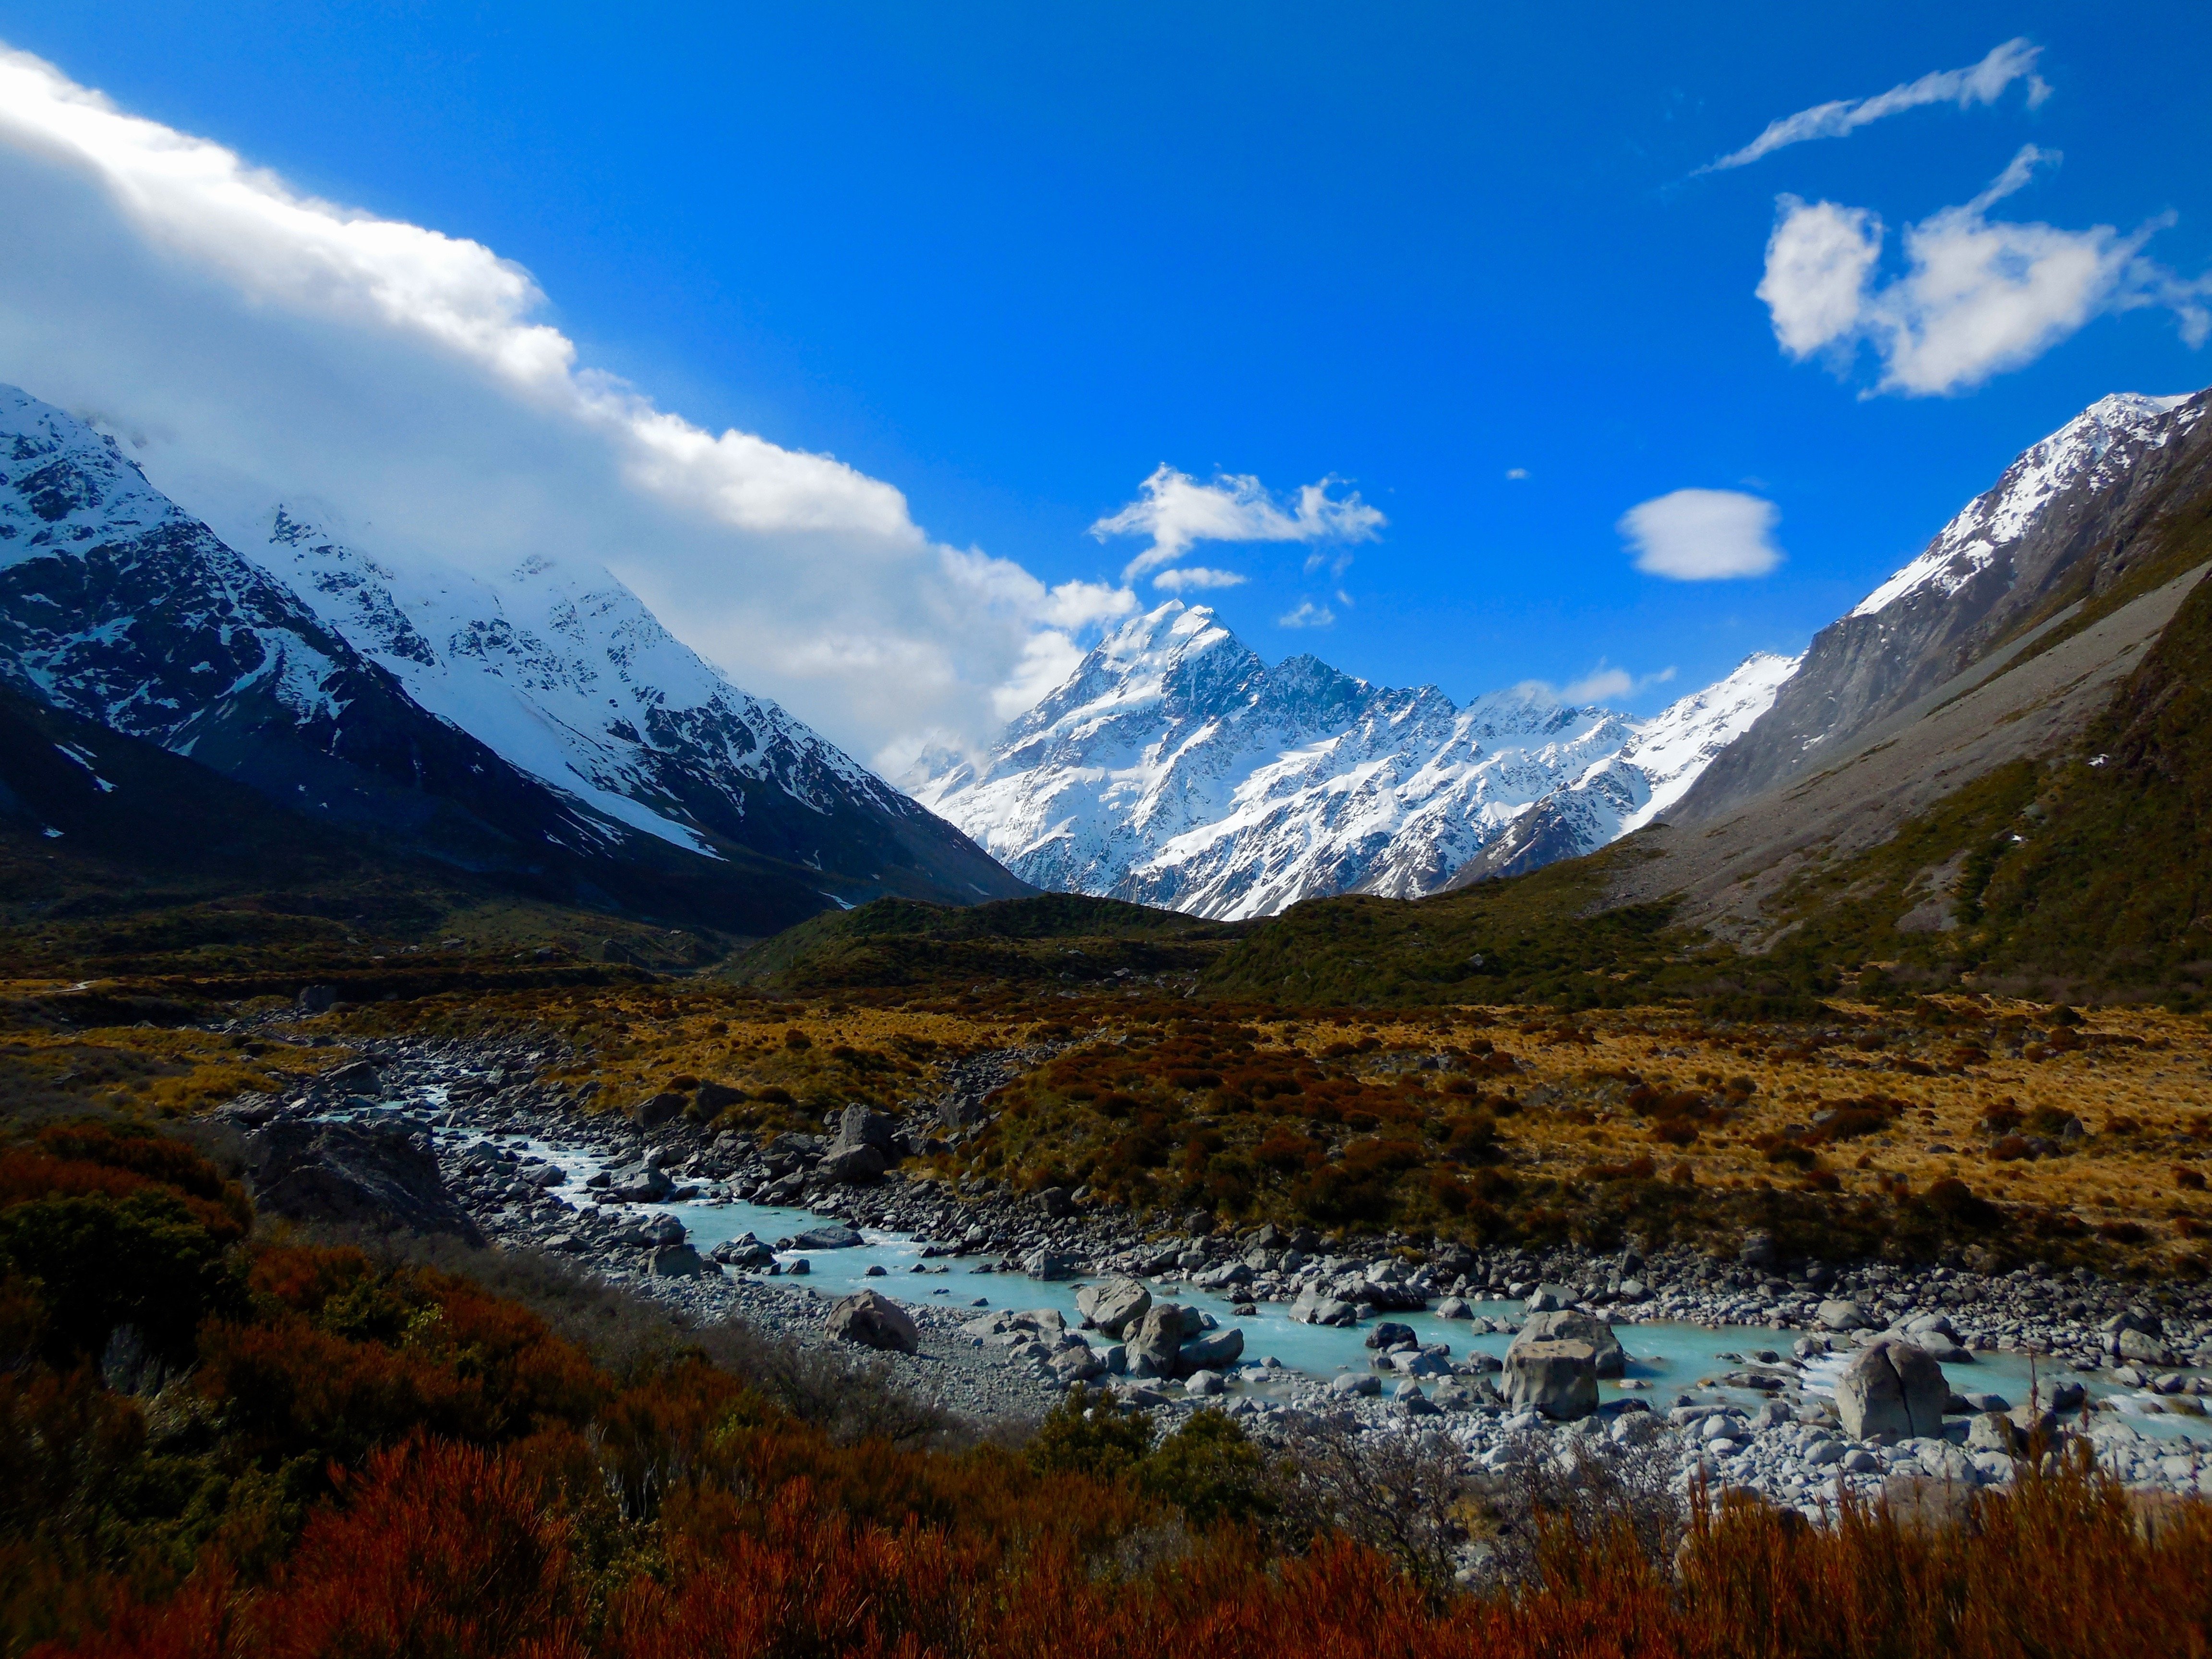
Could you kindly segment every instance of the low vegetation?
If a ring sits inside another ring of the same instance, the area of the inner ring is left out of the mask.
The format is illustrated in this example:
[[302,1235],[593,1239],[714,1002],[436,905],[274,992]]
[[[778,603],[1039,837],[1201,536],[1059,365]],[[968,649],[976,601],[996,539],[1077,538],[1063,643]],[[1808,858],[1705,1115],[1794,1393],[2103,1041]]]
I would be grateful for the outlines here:
[[[969,1655],[1203,1652],[1271,1658],[1346,1652],[2007,1655],[2100,1650],[2116,1630],[2153,1651],[2194,1651],[2212,1618],[2212,1514],[2194,1500],[2146,1515],[2083,1463],[2024,1476],[2012,1492],[1975,1496],[1948,1522],[1851,1506],[1825,1528],[1748,1501],[1688,1508],[1627,1480],[1480,1486],[1403,1436],[1256,1447],[1226,1417],[1204,1413],[1165,1437],[1077,1394],[1024,1444],[969,1442],[927,1413],[808,1419],[829,1398],[884,1392],[879,1376],[778,1386],[757,1346],[571,1295],[538,1268],[479,1254],[434,1262],[265,1237],[217,1169],[175,1141],[115,1123],[52,1124],[0,1151],[0,1638],[9,1654],[676,1655],[707,1651]],[[1472,1543],[1488,1571],[1443,1571]]]

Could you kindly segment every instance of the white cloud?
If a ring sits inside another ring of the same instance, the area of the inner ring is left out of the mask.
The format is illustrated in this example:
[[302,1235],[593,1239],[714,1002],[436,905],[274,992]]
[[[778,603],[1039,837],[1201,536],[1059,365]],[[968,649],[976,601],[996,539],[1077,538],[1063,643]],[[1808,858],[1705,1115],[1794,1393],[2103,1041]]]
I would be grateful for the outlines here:
[[1677,580],[1702,580],[1759,576],[1773,569],[1784,557],[1770,537],[1780,514],[1772,502],[1736,491],[1684,488],[1633,507],[1618,522],[1617,529],[1633,548],[1638,569]]
[[2032,145],[2023,148],[1990,186],[1966,204],[1941,210],[1903,231],[1906,270],[1885,283],[1874,279],[1886,231],[1871,211],[1782,196],[1758,296],[1767,304],[1778,343],[1795,359],[1826,352],[1845,365],[1862,344],[1871,345],[1883,368],[1876,390],[1927,396],[1962,391],[2037,357],[2100,314],[2156,304],[2174,311],[2187,343],[2199,345],[2212,325],[2212,277],[2185,281],[2139,254],[2148,237],[2171,220],[2158,219],[2126,235],[2106,225],[2074,232],[2046,225],[1990,220],[1988,210],[2027,182],[2038,167],[2059,158]]
[[1781,215],[1767,247],[1765,275],[1755,293],[1768,306],[1778,339],[1791,356],[1802,358],[1847,335],[1856,325],[1863,311],[1867,276],[1879,258],[1883,233],[1880,220],[1866,210],[1844,208],[1832,203],[1808,204],[1791,196],[1780,198]]
[[1562,687],[1558,694],[1562,701],[1571,704],[1606,703],[1632,696],[1652,686],[1672,682],[1678,672],[1672,666],[1638,677],[1601,659],[1599,665],[1589,674]]
[[2036,108],[2050,95],[2051,88],[2033,71],[2040,50],[2021,38],[1999,45],[1977,64],[1966,69],[1934,72],[1867,99],[1831,101],[1773,121],[1751,143],[1698,170],[1705,173],[1744,166],[1786,146],[1810,140],[1844,137],[1871,123],[1913,108],[1948,102],[1962,108],[1994,104],[2015,81],[2026,80],[2027,106]]
[[1154,586],[1170,592],[1226,588],[1242,585],[1249,580],[1244,574],[1219,568],[1200,566],[1188,566],[1160,571],[1153,579]]
[[[1328,495],[1332,478],[1301,487],[1292,505],[1278,503],[1255,477],[1224,474],[1204,484],[1163,463],[1141,485],[1141,497],[1091,526],[1091,533],[1100,539],[1125,535],[1148,535],[1152,544],[1128,562],[1121,575],[1126,583],[1154,571],[1153,585],[1171,589],[1178,586],[1172,567],[1197,543],[1355,543],[1373,539],[1387,520],[1352,491],[1338,499]],[[1220,585],[1200,580],[1192,586]]]
[[1296,608],[1277,618],[1278,626],[1289,629],[1324,628],[1334,624],[1335,615],[1325,605],[1318,605],[1310,599],[1302,599]]
[[1509,480],[1526,480],[1529,475],[1527,468],[1516,467],[1508,469],[1504,476]]
[[143,441],[133,453],[155,482],[227,532],[239,532],[276,498],[312,498],[339,507],[365,546],[497,574],[533,554],[613,569],[689,644],[865,757],[896,751],[922,731],[983,734],[1073,649],[1077,631],[1134,606],[1127,588],[1076,583],[1049,589],[1016,564],[937,544],[914,521],[900,490],[842,462],[739,431],[708,432],[580,361],[574,343],[539,317],[545,300],[527,272],[479,243],[313,198],[220,145],[129,114],[37,58],[0,46],[0,221],[18,228],[0,265],[0,378]]

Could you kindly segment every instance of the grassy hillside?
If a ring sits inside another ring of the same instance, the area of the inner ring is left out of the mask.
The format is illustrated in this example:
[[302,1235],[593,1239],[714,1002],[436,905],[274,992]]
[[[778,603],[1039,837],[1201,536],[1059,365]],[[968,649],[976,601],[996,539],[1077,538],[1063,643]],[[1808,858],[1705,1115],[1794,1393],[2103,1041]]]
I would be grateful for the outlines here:
[[1115,979],[1187,980],[1210,964],[1228,943],[1249,930],[1249,924],[1222,924],[1113,900],[1073,894],[1046,894],[958,908],[888,899],[811,919],[752,949],[732,969],[741,981],[787,994],[866,989],[945,992],[987,980],[1036,987],[1092,987]]

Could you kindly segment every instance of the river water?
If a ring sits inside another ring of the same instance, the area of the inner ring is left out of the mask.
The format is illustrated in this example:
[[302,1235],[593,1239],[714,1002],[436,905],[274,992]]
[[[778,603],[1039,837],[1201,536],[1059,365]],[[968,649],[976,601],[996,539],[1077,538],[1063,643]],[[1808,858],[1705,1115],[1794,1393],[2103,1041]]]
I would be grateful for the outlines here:
[[[833,1298],[866,1287],[908,1303],[935,1302],[962,1310],[1057,1309],[1073,1329],[1079,1324],[1074,1291],[1084,1280],[1043,1281],[962,1258],[925,1259],[921,1243],[903,1234],[862,1230],[860,1245],[830,1250],[780,1250],[777,1259],[787,1273],[803,1260],[804,1276],[787,1281]],[[1601,1382],[1601,1399],[1638,1396],[1663,1413],[1680,1394],[1754,1407],[1766,1396],[1722,1384],[1720,1376],[1756,1362],[1762,1350],[1787,1358],[1801,1332],[1738,1325],[1718,1327],[1656,1321],[1614,1326],[1628,1359],[1625,1377]],[[1229,1298],[1169,1277],[1147,1280],[1156,1297],[1195,1307],[1245,1334],[1244,1362],[1273,1360],[1316,1380],[1371,1369],[1364,1338],[1374,1322],[1350,1329],[1291,1322],[1282,1304],[1261,1303],[1255,1314],[1238,1318]],[[2082,1380],[2094,1399],[2109,1401],[2140,1433],[2163,1438],[2205,1439],[2206,1419],[2157,1407],[2154,1395],[2116,1386],[2102,1373],[2083,1376],[2014,1352],[1986,1352],[1944,1369],[1954,1391],[1996,1393],[2015,1405],[2026,1401],[2039,1381],[2045,1395],[2057,1382]],[[844,1224],[805,1210],[714,1198],[607,1208],[641,1218],[661,1212],[680,1219],[700,1254],[749,1233],[771,1245],[819,1226]],[[554,1195],[580,1205],[594,1196],[583,1183],[604,1162],[590,1150],[516,1135],[438,1128],[438,1145],[457,1150],[482,1139],[554,1163],[568,1176]],[[1485,1352],[1502,1358],[1511,1337],[1425,1312],[1384,1316],[1413,1329],[1422,1343],[1448,1343],[1454,1357]],[[1807,1393],[1830,1395],[1846,1355],[1811,1361],[1802,1376]],[[1474,1303],[1477,1315],[1518,1322],[1525,1311],[1519,1302]]]

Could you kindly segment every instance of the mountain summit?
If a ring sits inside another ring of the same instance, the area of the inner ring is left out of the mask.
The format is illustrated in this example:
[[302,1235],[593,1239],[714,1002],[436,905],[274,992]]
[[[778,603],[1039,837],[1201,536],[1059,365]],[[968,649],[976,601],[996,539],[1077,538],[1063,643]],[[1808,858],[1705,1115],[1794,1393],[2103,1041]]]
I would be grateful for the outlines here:
[[1303,654],[1269,667],[1204,607],[1170,602],[1124,624],[1094,647],[1062,686],[1013,723],[986,757],[955,763],[922,782],[916,794],[1035,885],[1127,898],[1219,919],[1269,915],[1307,896],[1357,890],[1407,897],[1442,890],[1540,801],[1558,804],[1546,858],[1588,851],[1645,820],[1687,787],[1711,755],[1764,712],[1792,665],[1786,658],[1754,657],[1726,682],[1643,722],[1602,708],[1567,705],[1540,688],[1515,687],[1459,707],[1434,685],[1404,691],[1374,686]]

